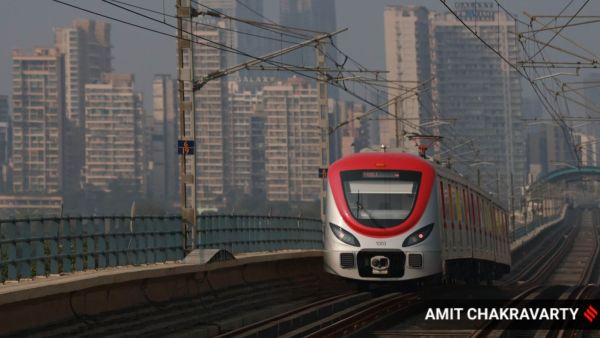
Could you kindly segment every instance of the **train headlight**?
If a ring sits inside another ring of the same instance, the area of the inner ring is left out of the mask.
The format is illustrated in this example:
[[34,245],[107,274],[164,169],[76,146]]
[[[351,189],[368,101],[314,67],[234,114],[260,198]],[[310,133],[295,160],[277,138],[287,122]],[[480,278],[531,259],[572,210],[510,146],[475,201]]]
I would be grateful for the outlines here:
[[345,243],[353,246],[360,247],[360,244],[357,238],[349,232],[336,225],[332,223],[329,223],[331,229],[335,236],[341,241]]
[[405,247],[411,246],[419,243],[425,240],[431,233],[434,226],[434,224],[433,223],[421,228],[413,233],[405,239],[402,246]]

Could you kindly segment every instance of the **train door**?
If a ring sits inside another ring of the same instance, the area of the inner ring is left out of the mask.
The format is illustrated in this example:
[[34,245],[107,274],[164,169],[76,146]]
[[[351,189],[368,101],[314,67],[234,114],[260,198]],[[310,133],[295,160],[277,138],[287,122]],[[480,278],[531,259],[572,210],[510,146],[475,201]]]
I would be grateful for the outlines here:
[[448,230],[449,239],[448,246],[448,250],[450,258],[456,258],[456,248],[457,244],[456,235],[456,231],[455,231],[457,223],[456,208],[454,195],[452,183],[448,182],[448,202],[450,221],[450,226]]
[[474,197],[475,201],[475,212],[477,227],[476,237],[477,239],[477,258],[481,258],[483,253],[482,250],[483,246],[482,231],[481,208],[480,198],[479,194],[476,193]]
[[462,196],[461,196],[463,203],[463,214],[465,215],[463,223],[465,227],[463,232],[465,236],[464,239],[464,246],[463,257],[473,257],[473,243],[471,235],[471,210],[468,197],[467,199],[467,191],[463,186],[462,191]]
[[491,220],[490,213],[489,204],[487,200],[483,200],[483,214],[484,218],[483,223],[483,235],[485,251],[485,255],[486,259],[491,260],[493,259],[493,254],[491,238]]
[[470,191],[469,190],[467,199],[468,198],[470,209],[471,233],[472,245],[471,243],[472,251],[472,255],[473,257],[477,257],[477,225],[475,217],[475,206],[474,202],[473,193],[474,192]]
[[459,187],[456,185],[453,186],[454,206],[455,204],[456,226],[454,230],[455,234],[455,251],[457,256],[460,257],[462,256],[464,248],[463,231],[463,218],[461,200],[461,196],[460,198],[461,193]]
[[443,259],[447,259],[448,253],[449,247],[450,249],[449,238],[450,212],[448,204],[448,189],[445,181],[441,179],[439,181],[440,190],[439,188],[439,197],[441,209],[440,212],[439,223],[442,239],[441,243]]

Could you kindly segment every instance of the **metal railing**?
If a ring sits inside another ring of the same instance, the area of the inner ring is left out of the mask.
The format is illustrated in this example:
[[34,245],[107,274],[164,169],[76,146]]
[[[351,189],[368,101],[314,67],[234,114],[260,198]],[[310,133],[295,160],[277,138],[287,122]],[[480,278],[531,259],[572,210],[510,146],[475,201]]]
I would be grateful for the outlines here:
[[512,241],[515,242],[519,240],[540,228],[551,223],[555,223],[563,219],[567,210],[568,205],[564,205],[562,209],[558,215],[550,215],[541,217],[537,217],[531,221],[519,227],[514,229],[511,235],[512,237]]
[[[43,218],[0,220],[0,282],[20,280],[85,270],[92,270],[110,267],[148,264],[179,260],[184,258],[181,220],[179,216],[135,216],[91,216],[85,217]],[[244,216],[224,215],[206,216],[198,216],[199,232],[199,240],[198,247],[225,249],[233,253],[269,251],[292,249],[322,249],[322,228],[320,220],[287,217]]]

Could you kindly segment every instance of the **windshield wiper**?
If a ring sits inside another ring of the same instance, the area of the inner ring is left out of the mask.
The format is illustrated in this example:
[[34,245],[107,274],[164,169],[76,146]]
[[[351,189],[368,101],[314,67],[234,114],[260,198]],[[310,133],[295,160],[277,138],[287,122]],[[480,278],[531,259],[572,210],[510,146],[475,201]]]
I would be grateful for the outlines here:
[[372,216],[370,212],[366,209],[360,201],[360,192],[357,192],[357,199],[356,203],[357,209],[357,215],[360,216],[360,209],[362,209],[367,216],[369,221],[376,227],[379,228],[383,228]]

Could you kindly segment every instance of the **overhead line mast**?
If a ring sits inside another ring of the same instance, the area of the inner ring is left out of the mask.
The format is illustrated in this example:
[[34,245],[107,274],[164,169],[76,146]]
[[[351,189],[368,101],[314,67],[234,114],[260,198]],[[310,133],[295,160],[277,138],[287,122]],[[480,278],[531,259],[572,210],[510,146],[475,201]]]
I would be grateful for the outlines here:
[[178,93],[179,125],[180,134],[178,143],[179,161],[179,185],[182,222],[182,231],[184,235],[183,248],[187,253],[195,249],[198,242],[197,235],[196,167],[195,142],[195,117],[194,80],[193,33],[192,19],[198,14],[191,5],[190,0],[177,0],[177,40],[178,62]]
[[[193,28],[192,19],[198,15],[207,14],[193,9],[190,0],[177,0],[177,14],[178,86],[180,137],[178,144],[180,157],[179,161],[180,171],[180,195],[182,219],[182,230],[185,235],[184,242],[184,251],[189,252],[194,250],[199,242],[198,236],[197,217],[198,206],[196,196],[197,179],[196,172],[195,139],[196,135],[195,124],[195,104],[194,96],[195,92],[200,90],[209,82],[262,63],[274,58],[315,43],[319,44],[323,41],[348,29],[344,29],[331,33],[325,33],[297,44],[250,60],[209,74],[198,80],[194,76],[193,51]],[[321,61],[317,70],[319,74],[319,105],[321,113],[322,137],[321,154],[326,168],[329,163],[328,140],[328,112],[327,89],[328,78],[325,67],[324,54],[319,53]],[[216,12],[211,15],[216,17]]]

